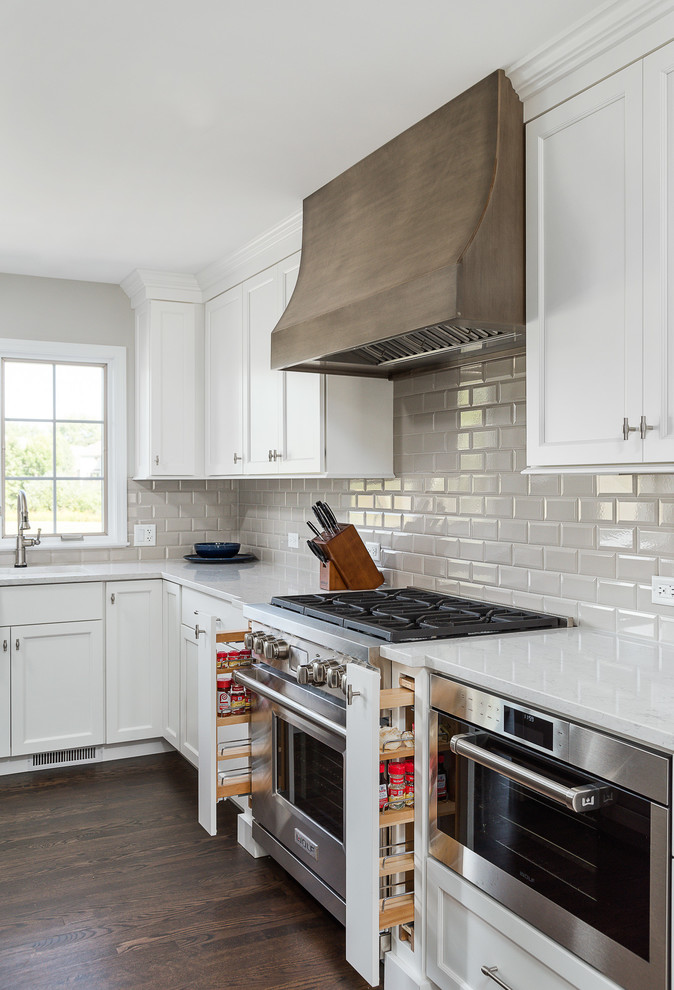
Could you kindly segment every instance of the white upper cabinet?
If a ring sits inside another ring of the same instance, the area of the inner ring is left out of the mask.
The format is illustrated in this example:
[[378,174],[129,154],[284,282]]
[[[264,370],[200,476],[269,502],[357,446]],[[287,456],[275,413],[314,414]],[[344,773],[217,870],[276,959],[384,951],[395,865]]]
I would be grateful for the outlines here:
[[243,290],[239,285],[209,301],[205,307],[205,474],[211,476],[230,476],[243,473],[244,426],[243,325]]
[[280,412],[282,389],[282,374],[271,370],[270,344],[272,331],[281,315],[282,307],[278,266],[273,266],[243,283],[243,311],[245,348],[244,371],[246,378],[246,449],[244,455],[244,472],[248,474],[278,474],[281,455],[280,426]]
[[150,300],[136,310],[136,473],[138,477],[187,477],[203,474],[203,421],[200,414],[203,405],[197,399],[202,387],[199,371],[203,361],[203,324],[202,307],[191,303]]
[[[638,62],[534,120],[527,127],[527,399],[528,465],[600,465],[642,461],[643,450],[638,428],[644,413],[642,353],[642,67]],[[624,439],[624,420],[631,429]]]

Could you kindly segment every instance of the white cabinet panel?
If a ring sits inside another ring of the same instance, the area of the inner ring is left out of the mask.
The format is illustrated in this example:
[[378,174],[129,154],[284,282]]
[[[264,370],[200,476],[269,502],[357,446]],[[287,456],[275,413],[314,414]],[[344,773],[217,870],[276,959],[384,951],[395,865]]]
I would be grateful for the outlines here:
[[110,743],[158,737],[162,735],[162,663],[161,656],[162,634],[162,589],[160,581],[127,581],[106,584],[106,702],[107,724],[106,741]]
[[10,683],[10,652],[9,648],[10,638],[10,631],[9,627],[0,628],[0,758],[10,756],[10,718],[11,706]]
[[674,461],[674,137],[674,44],[669,44],[646,58],[643,63],[644,107],[644,412],[646,425],[654,428],[647,431],[644,446],[644,461]]
[[3,587],[0,596],[0,625],[27,625],[37,622],[59,622],[103,619],[103,584],[99,582],[83,582],[74,584],[45,584],[30,586]]
[[631,426],[638,426],[642,410],[642,271],[641,66],[636,64],[542,116],[527,127],[527,338],[528,459],[530,464],[601,464],[641,460],[641,442],[636,431],[623,440],[622,423],[626,416]]
[[[282,374],[271,370],[271,333],[281,314],[282,310],[277,268],[273,266],[243,284],[244,322],[246,337],[245,361],[247,384],[246,409],[247,413],[246,444],[244,471],[248,473],[279,473],[280,434],[280,415],[282,384]],[[278,454],[274,460],[273,453]]]
[[192,476],[203,471],[202,438],[203,434],[202,375],[196,372],[203,366],[203,318],[201,308],[194,304],[151,300],[137,310],[136,339],[136,468],[139,477],[161,477]]
[[244,352],[243,321],[243,293],[240,285],[208,302],[205,309],[205,471],[207,475],[234,475],[243,473]]
[[[182,624],[181,629],[181,729],[179,750],[195,767],[199,767],[199,719],[198,698],[199,646],[195,631],[195,626]],[[200,625],[204,626],[203,618]]]
[[162,733],[164,738],[178,750],[180,743],[180,665],[181,643],[181,586],[164,581],[162,590],[163,596],[162,623],[163,628],[162,643]]
[[104,742],[104,669],[102,620],[16,626],[11,627],[11,751],[14,756],[47,750],[96,745]]

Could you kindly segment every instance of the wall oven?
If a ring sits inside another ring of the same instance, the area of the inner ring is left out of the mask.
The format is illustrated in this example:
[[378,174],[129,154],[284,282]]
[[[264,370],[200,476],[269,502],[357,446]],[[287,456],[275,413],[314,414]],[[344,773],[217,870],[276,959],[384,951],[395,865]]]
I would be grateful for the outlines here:
[[257,695],[251,721],[253,838],[344,925],[345,921],[345,774],[346,716],[344,699],[309,685],[300,684],[295,675],[261,663],[236,672],[236,679]]
[[430,755],[431,759],[429,853],[438,860],[628,990],[667,990],[668,960],[670,857],[670,759],[604,734],[469,687],[438,675],[431,675]]

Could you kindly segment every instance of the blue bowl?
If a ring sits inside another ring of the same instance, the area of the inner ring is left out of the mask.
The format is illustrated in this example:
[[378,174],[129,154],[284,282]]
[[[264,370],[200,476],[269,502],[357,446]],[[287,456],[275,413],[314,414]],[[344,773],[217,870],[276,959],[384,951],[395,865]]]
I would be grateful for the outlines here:
[[240,550],[240,543],[218,542],[212,543],[199,543],[194,545],[194,550],[198,556],[212,558],[216,557],[221,558],[226,558],[235,556]]

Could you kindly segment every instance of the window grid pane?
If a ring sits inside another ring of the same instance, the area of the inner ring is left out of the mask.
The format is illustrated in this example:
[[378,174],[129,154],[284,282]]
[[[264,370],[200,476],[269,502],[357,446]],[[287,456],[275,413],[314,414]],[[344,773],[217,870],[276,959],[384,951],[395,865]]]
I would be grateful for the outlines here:
[[[17,523],[12,509],[21,486],[26,490],[32,531],[41,526],[44,536],[56,536],[62,533],[81,533],[89,535],[107,534],[106,422],[99,418],[106,405],[107,370],[104,365],[3,359],[3,387],[4,399],[2,411],[4,496],[3,535],[15,535]],[[33,419],[6,416],[8,401],[11,408],[25,414],[32,411],[27,397],[32,382],[39,381],[50,400],[52,418],[46,419],[45,394],[38,400],[40,416]],[[56,419],[58,404],[66,412],[95,412],[97,418]],[[57,383],[60,378],[64,389],[80,388],[82,394],[59,397]],[[44,375],[48,366],[50,373],[51,389]],[[9,378],[11,389],[4,388]]]

